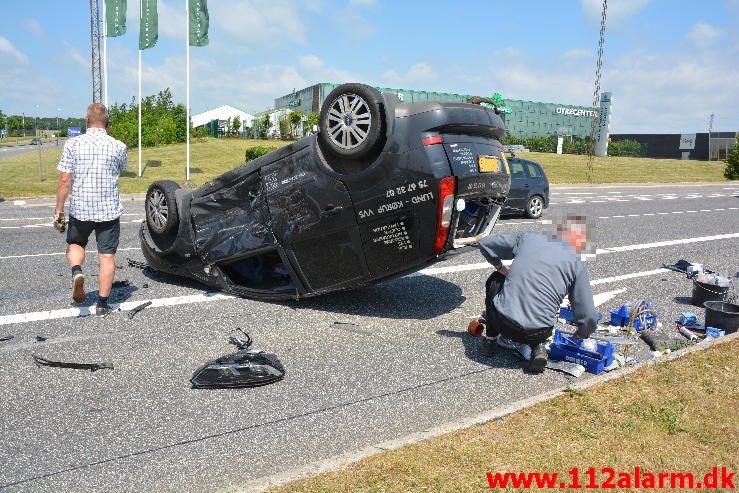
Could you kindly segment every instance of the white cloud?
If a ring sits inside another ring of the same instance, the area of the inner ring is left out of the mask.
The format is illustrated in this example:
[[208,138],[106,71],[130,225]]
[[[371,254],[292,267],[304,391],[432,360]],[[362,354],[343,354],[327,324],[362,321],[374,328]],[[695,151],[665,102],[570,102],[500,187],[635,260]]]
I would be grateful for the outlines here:
[[[613,59],[606,59],[601,82],[601,91],[612,91],[614,100],[611,127],[612,133],[674,133],[706,131],[709,114],[713,113],[722,118],[722,129],[731,129],[739,126],[739,102],[736,98],[736,89],[739,85],[739,68],[732,57],[719,57],[697,49],[689,56],[678,47],[659,51],[630,50]],[[595,64],[592,58],[568,59],[565,71],[561,62],[562,56],[547,58],[521,55],[514,49],[504,49],[491,56],[489,73],[474,78],[455,76],[453,72],[441,74],[439,78],[449,81],[453,87],[464,87],[463,92],[486,95],[498,90],[505,98],[549,102],[555,102],[588,106],[592,104]]]
[[380,84],[399,87],[401,88],[426,87],[438,79],[438,73],[434,70],[432,66],[424,62],[413,64],[405,73],[400,73],[395,70],[389,70],[383,73],[380,80]]
[[376,0],[349,0],[349,4],[353,6],[357,6],[362,7],[373,6],[377,4]]
[[15,59],[15,61],[19,62],[23,64],[27,64],[28,60],[27,56],[15,48],[11,42],[4,37],[0,36],[0,55],[7,55]]
[[595,54],[592,50],[586,49],[575,48],[565,51],[560,57],[565,60],[572,60],[572,61],[581,59],[586,58],[594,58]]
[[286,0],[220,0],[209,5],[211,22],[228,37],[241,43],[243,48],[247,48],[263,50],[268,49],[272,46],[307,42],[305,24],[301,16],[300,3]]
[[76,48],[66,41],[63,41],[63,45],[66,50],[64,60],[68,60],[73,62],[77,67],[83,70],[90,70],[90,57],[84,57]]
[[350,5],[348,7],[339,11],[333,16],[332,21],[334,28],[356,41],[364,41],[375,34],[375,27],[362,15]]
[[722,35],[723,31],[722,30],[704,22],[698,22],[693,25],[689,32],[686,34],[686,38],[695,45],[701,48],[705,48],[711,45]]
[[[646,6],[652,0],[611,0],[607,5],[607,18],[606,23],[607,27],[610,25],[618,27]],[[590,21],[599,25],[601,20],[602,6],[602,0],[580,0],[581,6],[586,16]]]
[[42,38],[44,35],[44,31],[38,20],[34,18],[29,18],[24,20],[24,26],[30,33],[39,38]]
[[298,65],[304,77],[312,83],[323,82],[329,82],[342,83],[359,81],[358,77],[350,71],[327,66],[324,61],[314,54],[303,56],[299,58]]

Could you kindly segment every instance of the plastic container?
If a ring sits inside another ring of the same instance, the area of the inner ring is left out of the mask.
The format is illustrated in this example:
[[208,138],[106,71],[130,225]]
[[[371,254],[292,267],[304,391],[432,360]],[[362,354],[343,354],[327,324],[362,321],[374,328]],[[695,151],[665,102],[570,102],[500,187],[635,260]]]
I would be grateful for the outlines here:
[[730,334],[739,331],[739,305],[720,301],[707,301],[703,303],[706,310],[705,317],[705,326],[724,330],[726,334]]
[[711,301],[725,301],[729,292],[730,286],[723,286],[710,284],[696,280],[694,280],[693,289],[691,299],[692,304],[699,307],[704,307],[704,302]]
[[[629,305],[622,305],[621,309],[611,310],[610,325],[617,327],[627,327],[629,323],[632,307]],[[646,328],[654,328],[657,324],[657,316],[653,311],[652,314],[645,316],[645,326],[642,326],[641,320],[637,318],[632,322],[635,330],[640,331]],[[647,306],[651,309],[651,303]]]
[[604,341],[597,341],[596,351],[589,351],[581,347],[582,340],[573,338],[572,336],[566,334],[562,334],[559,330],[555,330],[553,340],[550,346],[550,350],[549,357],[554,360],[565,361],[579,364],[585,367],[588,372],[595,374],[601,373],[604,369],[612,363],[614,350],[613,346],[610,342]]

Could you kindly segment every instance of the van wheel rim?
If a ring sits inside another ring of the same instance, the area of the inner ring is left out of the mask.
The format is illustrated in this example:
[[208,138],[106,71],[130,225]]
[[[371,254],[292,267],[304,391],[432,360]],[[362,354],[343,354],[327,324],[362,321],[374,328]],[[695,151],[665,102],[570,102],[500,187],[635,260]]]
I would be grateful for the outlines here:
[[530,200],[529,210],[532,215],[537,216],[541,214],[543,207],[543,205],[541,199],[537,197],[535,197]]
[[160,189],[154,189],[149,195],[147,203],[147,215],[151,223],[157,231],[162,231],[166,226],[168,219],[168,207],[165,195]]
[[372,119],[369,105],[363,98],[355,94],[343,94],[331,103],[327,117],[328,136],[332,143],[342,149],[353,149],[360,146],[367,140],[372,123]]

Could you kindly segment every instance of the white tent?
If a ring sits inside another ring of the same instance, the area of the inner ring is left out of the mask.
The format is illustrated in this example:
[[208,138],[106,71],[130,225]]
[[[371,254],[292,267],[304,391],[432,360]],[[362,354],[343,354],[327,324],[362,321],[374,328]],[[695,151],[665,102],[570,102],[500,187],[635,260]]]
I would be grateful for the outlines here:
[[239,117],[242,123],[242,129],[244,126],[251,127],[252,125],[253,115],[249,114],[230,105],[223,105],[218,107],[198,114],[192,115],[191,119],[193,127],[200,127],[214,120],[225,120],[232,119],[237,116]]

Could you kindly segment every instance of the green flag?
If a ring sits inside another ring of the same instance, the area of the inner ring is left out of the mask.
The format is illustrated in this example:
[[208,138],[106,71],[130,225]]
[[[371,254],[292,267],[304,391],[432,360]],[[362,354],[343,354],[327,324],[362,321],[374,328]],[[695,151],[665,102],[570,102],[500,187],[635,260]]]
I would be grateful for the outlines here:
[[158,39],[158,25],[157,0],[140,0],[140,14],[139,49],[142,50],[155,46]]
[[127,0],[104,0],[106,9],[106,18],[107,36],[114,37],[123,35],[126,31],[126,22]]
[[189,34],[190,38],[189,43],[192,46],[206,46],[209,42],[208,36],[209,20],[209,16],[207,6],[207,0],[188,0],[189,4]]

